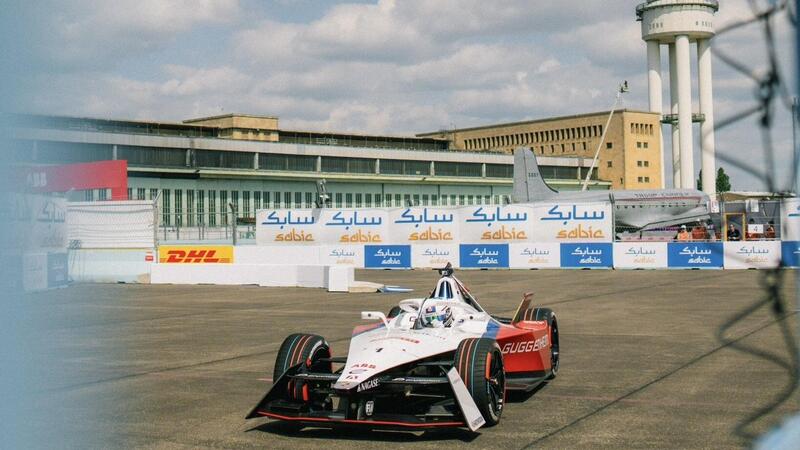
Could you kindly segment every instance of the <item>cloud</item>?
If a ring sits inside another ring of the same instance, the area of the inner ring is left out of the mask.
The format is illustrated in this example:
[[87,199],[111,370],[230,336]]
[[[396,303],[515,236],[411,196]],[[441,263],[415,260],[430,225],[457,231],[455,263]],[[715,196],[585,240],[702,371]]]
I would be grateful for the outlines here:
[[229,23],[241,15],[239,0],[114,0],[79,0],[66,3],[53,0],[46,0],[32,5],[40,22],[36,33],[32,33],[32,45],[46,63],[55,65],[54,69],[68,68],[77,70],[107,66],[111,63],[134,56],[145,55],[165,46],[171,45],[174,37],[199,25]]
[[[37,79],[42,93],[34,97],[40,112],[177,121],[191,117],[234,111],[279,116],[284,129],[309,129],[366,133],[411,134],[456,126],[463,127],[606,110],[613,104],[616,85],[627,78],[632,91],[624,97],[626,108],[645,109],[647,99],[646,54],[630,0],[566,0],[559,2],[531,2],[527,0],[499,0],[490,4],[475,0],[389,0],[341,2],[322,10],[317,2],[291,3],[298,12],[288,14],[273,3],[221,0],[162,2],[125,0],[113,4],[96,0],[82,0],[69,9],[50,0],[54,60],[61,61],[61,68]],[[714,62],[716,116],[718,120],[755,102],[753,83],[715,57]],[[760,71],[765,67],[763,33],[756,25],[716,38],[714,51],[727,51]],[[758,131],[751,120],[717,133],[719,153],[734,155],[759,148]],[[718,15],[719,25],[751,15],[747,0],[725,0]],[[777,21],[780,60],[790,61],[789,26]],[[212,50],[195,40],[209,27],[220,32]],[[778,141],[786,142],[786,119],[779,115]],[[169,55],[195,54],[178,62],[165,57],[165,48]],[[128,70],[146,64],[149,71]],[[747,175],[730,170],[736,179]]]

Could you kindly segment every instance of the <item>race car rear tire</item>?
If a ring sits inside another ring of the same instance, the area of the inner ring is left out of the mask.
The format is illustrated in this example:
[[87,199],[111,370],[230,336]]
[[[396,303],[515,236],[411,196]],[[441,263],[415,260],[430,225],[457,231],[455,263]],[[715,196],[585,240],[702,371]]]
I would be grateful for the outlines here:
[[[325,339],[318,335],[304,334],[292,334],[285,339],[280,348],[277,356],[273,373],[273,384],[277,381],[287,370],[301,363],[308,372],[321,373],[332,373],[332,363],[328,361],[322,361],[321,358],[330,358],[331,354],[329,345]],[[287,388],[289,398],[295,400],[309,401],[308,389],[303,381],[294,379],[289,381]]]
[[559,343],[558,325],[555,313],[549,308],[531,308],[525,312],[524,320],[537,321],[547,321],[550,332],[549,336],[551,359],[551,373],[547,379],[551,380],[556,377],[559,367],[560,350]]
[[461,341],[454,355],[454,365],[469,392],[486,422],[486,426],[493,426],[499,423],[505,399],[505,374],[501,349],[493,339],[483,338],[470,338]]

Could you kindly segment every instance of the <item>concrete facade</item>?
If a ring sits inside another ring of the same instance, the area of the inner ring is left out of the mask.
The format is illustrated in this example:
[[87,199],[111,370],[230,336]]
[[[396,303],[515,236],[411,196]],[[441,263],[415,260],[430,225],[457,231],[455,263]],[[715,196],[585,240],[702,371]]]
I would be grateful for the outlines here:
[[185,124],[214,127],[219,128],[219,137],[221,138],[277,142],[279,138],[278,118],[271,116],[259,116],[239,114],[230,114],[203,118],[192,119],[184,121]]
[[[537,156],[593,158],[598,148],[604,127],[609,115],[609,111],[603,112],[530,121],[500,124],[471,128],[447,130],[431,133],[417,134],[421,137],[432,137],[450,140],[452,148],[460,150],[477,151],[499,150],[510,154],[516,146],[530,147]],[[613,189],[658,189],[662,187],[662,162],[660,114],[640,111],[620,110],[614,113],[598,159],[598,179],[610,181]]]
[[[13,158],[21,162],[40,164],[58,164],[120,159],[128,161],[128,199],[157,200],[165,226],[206,224],[213,227],[227,224],[228,204],[234,204],[240,216],[251,218],[262,208],[312,207],[316,198],[316,181],[324,179],[334,207],[400,207],[409,205],[454,206],[507,203],[512,189],[513,157],[503,152],[447,151],[447,142],[424,138],[342,135],[334,142],[353,142],[354,146],[334,145],[331,140],[323,140],[327,145],[275,142],[252,139],[221,138],[214,134],[222,127],[241,128],[264,125],[255,123],[238,123],[231,117],[203,119],[203,125],[169,124],[46,117],[28,121],[12,130]],[[543,155],[538,162],[548,174],[545,180],[558,190],[576,190],[591,161],[586,158]],[[69,198],[73,201],[108,200],[107,190],[72,192]],[[593,189],[608,189],[610,183],[594,178],[589,185]],[[422,149],[441,144],[441,150]],[[366,146],[369,142],[379,142],[374,146]]]

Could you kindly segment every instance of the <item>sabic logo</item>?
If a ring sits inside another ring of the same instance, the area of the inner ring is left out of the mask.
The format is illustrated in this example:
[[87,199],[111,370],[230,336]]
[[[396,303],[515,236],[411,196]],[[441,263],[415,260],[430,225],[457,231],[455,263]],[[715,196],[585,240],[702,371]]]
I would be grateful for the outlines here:
[[170,263],[218,263],[227,262],[227,259],[219,258],[215,257],[216,253],[216,250],[190,250],[186,251],[182,250],[170,250],[167,254],[168,256],[165,260],[163,257],[161,262]]

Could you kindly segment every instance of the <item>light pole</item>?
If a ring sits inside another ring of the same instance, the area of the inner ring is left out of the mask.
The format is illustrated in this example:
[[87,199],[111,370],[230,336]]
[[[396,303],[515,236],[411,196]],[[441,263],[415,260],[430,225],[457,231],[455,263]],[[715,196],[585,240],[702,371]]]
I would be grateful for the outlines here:
[[591,177],[592,172],[596,166],[602,146],[604,142],[612,118],[617,106],[621,99],[623,93],[629,92],[628,82],[624,81],[618,88],[615,100],[613,104],[606,123],[602,133],[601,138],[594,156],[593,161],[586,176],[581,190],[583,191],[587,190],[589,181]]
[[791,188],[798,192],[798,171],[800,164],[800,152],[797,146],[796,129],[798,120],[800,119],[798,116],[798,104],[799,102],[798,97],[792,97],[792,125],[793,147],[793,162],[792,167]]

